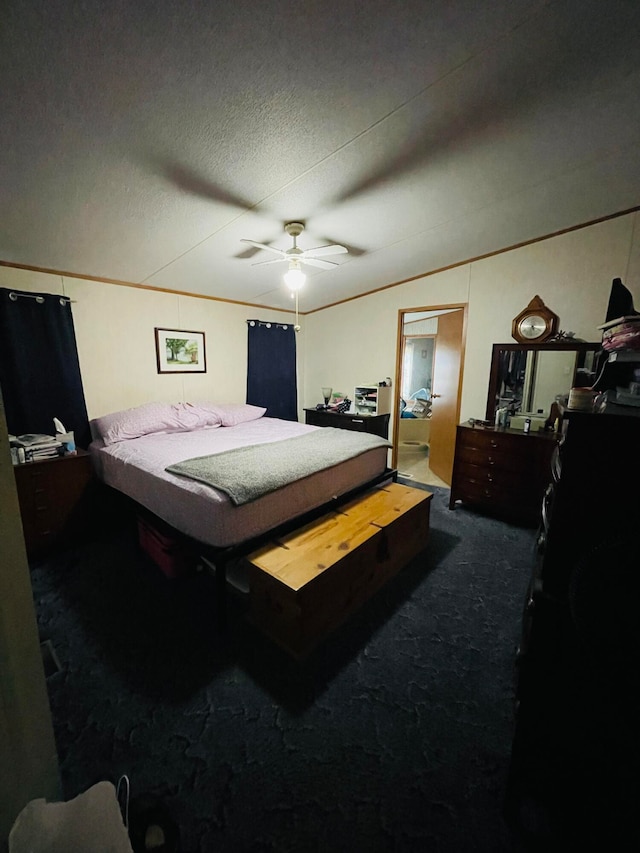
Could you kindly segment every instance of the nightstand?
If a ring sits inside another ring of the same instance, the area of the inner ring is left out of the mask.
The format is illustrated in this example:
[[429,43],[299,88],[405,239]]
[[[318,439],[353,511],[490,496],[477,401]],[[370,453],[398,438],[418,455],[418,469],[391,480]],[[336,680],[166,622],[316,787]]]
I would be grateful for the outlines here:
[[78,448],[77,454],[32,462],[14,466],[15,477],[27,554],[30,559],[44,556],[56,546],[79,533],[82,527],[83,503],[93,476],[90,454]]
[[327,410],[305,409],[305,424],[322,427],[330,427],[370,433],[388,440],[388,432],[390,413],[375,415],[365,415],[354,413],[338,413]]

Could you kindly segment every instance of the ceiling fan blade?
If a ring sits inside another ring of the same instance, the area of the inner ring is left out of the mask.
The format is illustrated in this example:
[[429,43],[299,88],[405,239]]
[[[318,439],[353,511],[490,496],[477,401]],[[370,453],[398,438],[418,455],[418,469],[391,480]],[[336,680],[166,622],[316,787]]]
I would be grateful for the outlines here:
[[288,257],[282,257],[265,261],[252,263],[251,265],[254,266],[265,265],[284,262],[283,261],[288,261]]
[[304,251],[304,255],[308,257],[324,256],[348,253],[348,249],[340,245],[327,245],[305,250]]
[[284,258],[286,254],[284,250],[272,247],[268,245],[264,244],[245,238],[241,238],[240,242],[245,242],[250,244],[256,247],[278,254]]
[[305,257],[300,257],[300,263],[313,266],[324,269],[329,269],[340,266],[334,262]]

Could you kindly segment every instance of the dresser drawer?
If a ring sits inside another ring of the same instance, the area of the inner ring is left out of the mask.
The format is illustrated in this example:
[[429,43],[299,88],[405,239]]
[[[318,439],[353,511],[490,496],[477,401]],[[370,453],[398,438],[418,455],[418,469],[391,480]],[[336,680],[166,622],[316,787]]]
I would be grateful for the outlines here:
[[514,493],[514,490],[504,483],[485,483],[473,481],[466,481],[461,487],[456,490],[456,499],[488,509],[494,512],[499,510],[504,517],[523,519],[536,523],[540,513],[540,502],[535,496],[525,492]]
[[510,454],[508,449],[502,448],[475,448],[463,446],[456,452],[456,461],[463,466],[470,465],[496,469],[502,469],[520,473],[525,473],[533,467],[533,462],[531,454],[521,453]]
[[490,455],[500,455],[505,458],[530,458],[532,450],[532,446],[538,438],[529,436],[522,433],[512,433],[475,429],[463,429],[459,431],[458,444],[460,451]]
[[464,463],[456,467],[455,477],[458,482],[472,482],[484,485],[500,485],[506,488],[517,489],[522,487],[522,476],[529,476],[530,465],[526,464],[512,468],[489,464],[472,464]]

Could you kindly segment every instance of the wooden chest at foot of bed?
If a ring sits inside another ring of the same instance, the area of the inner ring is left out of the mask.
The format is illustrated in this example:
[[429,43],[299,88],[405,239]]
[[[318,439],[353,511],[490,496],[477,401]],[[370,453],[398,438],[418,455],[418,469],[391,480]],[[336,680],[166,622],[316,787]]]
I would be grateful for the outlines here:
[[268,544],[248,557],[250,576],[250,618],[254,624],[296,657],[302,657],[310,651],[333,629],[342,623],[427,545],[431,493],[392,483],[373,490],[294,532]]

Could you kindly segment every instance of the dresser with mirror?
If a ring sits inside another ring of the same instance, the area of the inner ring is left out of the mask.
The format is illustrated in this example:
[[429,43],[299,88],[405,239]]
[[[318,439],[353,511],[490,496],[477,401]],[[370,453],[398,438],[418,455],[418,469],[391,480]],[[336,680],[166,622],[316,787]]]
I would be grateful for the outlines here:
[[[566,400],[571,388],[592,386],[598,375],[601,344],[564,339],[540,344],[510,343],[493,344],[485,422],[466,422],[458,426],[449,507],[454,509],[458,501],[508,521],[534,526],[539,524],[542,499],[549,480],[551,458],[559,437],[555,403]],[[510,426],[495,426],[497,410],[508,411]]]

